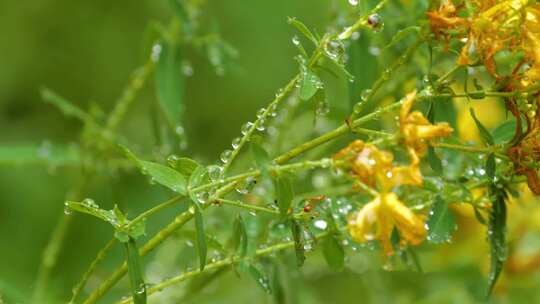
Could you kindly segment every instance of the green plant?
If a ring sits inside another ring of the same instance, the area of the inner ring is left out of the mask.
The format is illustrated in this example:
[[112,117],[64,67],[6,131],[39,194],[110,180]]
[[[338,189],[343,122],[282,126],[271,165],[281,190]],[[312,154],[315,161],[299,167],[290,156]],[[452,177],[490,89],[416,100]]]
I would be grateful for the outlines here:
[[[293,17],[288,22],[299,32],[291,41],[298,50],[299,71],[276,95],[269,105],[257,112],[257,119],[242,126],[241,135],[220,155],[221,164],[207,165],[180,155],[188,141],[181,121],[185,111],[182,100],[185,91],[183,53],[186,48],[207,51],[210,62],[220,75],[237,55],[234,49],[215,33],[204,33],[199,19],[200,1],[170,1],[176,14],[168,27],[155,25],[149,28],[148,61],[135,71],[129,84],[108,116],[83,110],[48,89],[41,90],[44,100],[58,107],[66,116],[79,119],[84,126],[78,147],[46,147],[44,160],[55,166],[72,165],[80,168],[80,181],[64,203],[66,215],[61,218],[44,254],[33,297],[35,304],[46,298],[45,291],[74,212],[85,213],[111,224],[115,236],[99,252],[76,285],[70,303],[80,302],[84,287],[101,262],[118,242],[125,248],[125,262],[100,283],[81,303],[97,303],[127,274],[129,278],[130,296],[119,301],[121,303],[146,303],[149,296],[188,279],[211,279],[229,266],[236,272],[253,277],[265,292],[272,293],[277,302],[283,302],[283,283],[280,282],[280,252],[294,249],[296,266],[302,267],[308,253],[319,247],[329,267],[341,272],[345,267],[347,249],[357,250],[359,246],[381,247],[386,268],[403,267],[423,271],[415,248],[427,238],[427,243],[440,244],[450,241],[456,229],[456,218],[449,205],[466,205],[473,209],[478,221],[487,226],[491,264],[487,293],[490,294],[507,258],[506,210],[511,195],[517,196],[516,187],[524,182],[537,194],[536,96],[540,89],[533,80],[534,58],[527,46],[521,54],[499,53],[507,49],[501,47],[493,50],[484,45],[471,52],[471,35],[460,56],[457,50],[463,46],[459,39],[471,32],[475,35],[478,20],[514,24],[514,14],[499,11],[504,21],[488,19],[490,9],[501,10],[509,6],[516,14],[535,14],[536,3],[514,4],[512,1],[492,1],[487,8],[479,1],[460,1],[457,9],[451,1],[413,1],[409,8],[384,0],[369,8],[351,0],[335,27],[321,36]],[[107,211],[85,196],[84,186],[90,176],[103,167],[106,171],[137,170],[148,176],[150,183],[164,186],[176,195],[132,218],[117,206]],[[159,141],[157,152],[137,151],[117,130],[138,93],[152,75],[155,76],[156,106],[160,107],[150,118]],[[198,267],[148,285],[141,259],[165,243],[165,241],[181,234],[197,247]],[[505,101],[507,110],[514,116],[492,130],[487,129],[471,107],[470,114],[482,144],[465,143],[454,133],[458,127],[453,100],[460,102],[497,98]],[[375,54],[390,53],[380,76],[366,75],[365,70],[354,61],[363,32],[382,32],[384,24],[380,13],[388,7],[389,12],[415,11],[430,12],[391,24],[392,38],[385,40],[385,48],[371,50]],[[223,214],[233,224],[226,233],[209,230],[208,209],[232,208]],[[162,211],[176,215],[167,225],[145,241],[146,220]],[[315,117],[315,126],[323,125],[324,131],[295,130],[295,121]],[[35,148],[7,151],[21,158],[34,156]],[[286,138],[286,129],[296,131],[300,140]],[[422,82],[407,84],[406,80],[421,73]],[[315,179],[314,186],[300,182],[307,175]],[[388,102],[383,98],[399,96],[399,100]],[[397,115],[398,128],[389,117]],[[209,249],[219,254],[209,259]],[[374,79],[368,88],[364,78]],[[194,229],[185,228],[187,223],[194,222]],[[477,196],[473,192],[480,189],[486,193]],[[325,144],[346,138],[332,146]],[[475,86],[474,92],[467,88],[471,83]]]

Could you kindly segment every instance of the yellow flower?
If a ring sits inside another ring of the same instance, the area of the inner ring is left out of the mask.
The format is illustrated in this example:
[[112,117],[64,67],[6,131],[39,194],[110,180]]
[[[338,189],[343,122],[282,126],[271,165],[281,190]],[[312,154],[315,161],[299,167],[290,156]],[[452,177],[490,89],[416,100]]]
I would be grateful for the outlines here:
[[414,162],[417,157],[421,157],[424,155],[427,148],[427,142],[436,138],[449,136],[454,130],[445,122],[433,125],[429,121],[421,112],[415,111],[411,113],[412,107],[416,99],[416,91],[414,91],[407,95],[401,108],[400,115],[400,130],[404,140],[404,142],[409,149],[409,153]]
[[391,237],[394,226],[398,230],[400,237],[401,245],[419,245],[425,238],[427,233],[425,227],[424,221],[401,202],[395,193],[383,193],[364,206],[360,211],[352,215],[349,219],[347,228],[354,241],[361,243],[376,240],[380,241],[384,252],[388,256],[393,254],[393,250],[391,241]]
[[393,161],[394,157],[392,153],[387,151],[382,151],[372,144],[367,144],[360,140],[356,140],[334,155],[334,159],[341,160],[345,160],[345,166],[349,171],[350,174],[361,182],[371,187],[379,187],[384,192],[388,191],[394,187],[401,185],[415,185],[420,186],[422,183],[422,176],[419,167],[419,159],[414,160],[410,166],[394,166]]

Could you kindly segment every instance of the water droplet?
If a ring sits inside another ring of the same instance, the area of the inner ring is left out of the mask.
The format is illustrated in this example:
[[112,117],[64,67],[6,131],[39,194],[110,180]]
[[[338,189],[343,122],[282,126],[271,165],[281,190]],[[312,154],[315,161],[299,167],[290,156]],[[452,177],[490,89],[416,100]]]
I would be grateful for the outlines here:
[[314,226],[319,229],[324,230],[326,229],[328,225],[326,221],[322,220],[317,220],[314,222]]
[[196,194],[196,198],[199,203],[201,204],[205,204],[208,200],[210,196],[211,195],[207,192],[205,192],[204,191]]
[[316,115],[319,116],[323,116],[328,114],[330,110],[328,102],[325,101],[327,100],[323,100],[319,102],[318,102],[316,106]]
[[162,47],[160,44],[155,44],[152,46],[151,55],[151,59],[153,62],[157,62],[159,59],[161,53]]
[[136,290],[136,293],[139,294],[144,294],[146,291],[146,285],[143,283],[141,283]]
[[189,61],[183,61],[182,64],[182,72],[186,77],[190,77],[193,76],[194,72],[194,71],[193,67]]
[[92,208],[96,208],[96,209],[100,207],[95,203],[96,202],[92,199],[90,198],[86,198],[81,202],[85,205]]
[[348,3],[353,6],[357,6],[359,4],[359,0],[348,0]]
[[257,130],[262,132],[263,131],[265,130],[265,126],[264,125],[265,121],[262,119],[261,118],[257,124],[256,128]]
[[167,157],[167,162],[170,167],[175,168],[177,163],[179,159],[178,155],[172,154]]
[[242,135],[246,135],[253,127],[255,125],[251,122],[248,122],[246,123],[242,126],[241,131]]
[[232,151],[230,150],[225,150],[221,153],[220,157],[221,161],[226,164],[227,163],[231,160],[232,155]]
[[233,149],[234,149],[238,148],[241,142],[241,138],[234,138],[232,141],[231,145]]
[[175,132],[176,134],[181,137],[182,136],[185,134],[185,131],[183,127],[179,125],[177,127],[176,125]]
[[262,108],[258,110],[257,114],[257,118],[261,119],[261,118],[265,116],[266,109],[264,108]]
[[212,166],[208,166],[208,175],[211,181],[214,182],[215,182],[221,179],[222,177],[223,171],[223,167],[216,165],[210,165]]
[[72,211],[70,207],[69,208],[69,204],[70,203],[66,202],[64,204],[64,214],[69,215],[73,214],[72,213]]
[[195,207],[194,206],[190,206],[188,209],[188,212],[192,214],[195,214]]
[[292,43],[297,46],[300,45],[300,41],[298,37],[298,36],[295,35],[292,39]]
[[370,89],[366,89],[362,91],[361,96],[361,100],[365,102],[366,101],[369,99],[372,93],[372,90]]
[[338,40],[332,40],[327,42],[324,46],[324,50],[326,55],[333,60],[340,62],[342,58],[345,51],[345,50],[344,46],[342,42]]

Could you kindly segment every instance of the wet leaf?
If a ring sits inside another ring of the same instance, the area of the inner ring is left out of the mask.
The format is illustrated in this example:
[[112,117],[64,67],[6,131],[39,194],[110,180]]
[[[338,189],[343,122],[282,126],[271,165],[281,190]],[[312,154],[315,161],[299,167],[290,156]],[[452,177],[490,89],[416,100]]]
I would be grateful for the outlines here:
[[492,136],[496,144],[503,144],[509,142],[514,136],[516,129],[516,123],[515,119],[511,119],[511,120],[506,121],[501,124],[494,129],[492,133]]
[[303,266],[305,259],[305,252],[304,245],[303,230],[300,224],[295,220],[291,220],[291,230],[293,237],[293,238],[295,245],[295,250],[297,265],[299,267]]
[[315,94],[319,88],[318,87],[319,83],[321,83],[321,81],[317,74],[310,70],[309,68],[305,67],[305,71],[303,74],[302,80],[300,86],[299,95],[300,99],[306,101],[312,98]]
[[184,157],[180,157],[171,161],[169,161],[169,165],[174,169],[182,174],[187,180],[191,176],[196,169],[200,166],[197,162],[189,158]]
[[490,210],[488,226],[488,239],[490,246],[490,255],[491,263],[488,281],[488,288],[487,295],[490,295],[494,287],[503,268],[504,263],[507,258],[506,229],[506,200],[507,196],[503,188],[499,188],[496,184],[490,185],[490,195],[493,199],[492,206]]
[[251,150],[257,167],[260,171],[263,178],[270,178],[270,173],[271,159],[269,155],[265,149],[260,145],[256,143],[252,143],[251,146]]
[[318,41],[310,30],[300,21],[295,18],[288,18],[288,23],[292,25],[307,38],[314,43],[315,47],[316,46],[318,45]]
[[247,270],[251,276],[256,282],[267,294],[271,294],[272,292],[270,285],[270,283],[268,278],[260,269],[256,267],[252,264],[249,264]]
[[415,33],[419,33],[421,28],[418,26],[410,26],[398,31],[392,38],[390,43],[383,48],[386,49],[391,47],[395,45],[406,37],[410,34]]
[[493,180],[495,176],[496,168],[496,164],[495,157],[493,153],[490,153],[487,158],[485,167],[486,175],[490,180]]
[[341,245],[338,239],[333,235],[325,238],[322,242],[322,246],[323,254],[328,265],[328,266],[337,271],[342,271],[344,268],[344,263],[345,255],[344,250]]
[[283,175],[275,177],[274,182],[277,202],[279,209],[281,215],[287,215],[291,206],[292,200],[294,195],[293,192],[292,184],[289,178]]
[[428,228],[428,240],[433,243],[442,243],[450,241],[453,233],[456,229],[456,225],[454,217],[450,210],[449,210],[447,202],[443,200],[440,196],[436,196],[435,201],[430,211],[430,215],[426,223]]
[[136,157],[133,153],[123,146],[126,156],[133,161],[139,168],[143,174],[148,175],[157,183],[166,187],[182,195],[187,195],[186,186],[186,178],[182,174],[175,170],[171,168],[157,163],[141,160]]

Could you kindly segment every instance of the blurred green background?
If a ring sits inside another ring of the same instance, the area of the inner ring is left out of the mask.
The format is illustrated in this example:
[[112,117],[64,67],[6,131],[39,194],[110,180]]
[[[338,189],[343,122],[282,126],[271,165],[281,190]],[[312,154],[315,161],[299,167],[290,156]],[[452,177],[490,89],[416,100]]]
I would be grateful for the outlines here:
[[[39,88],[46,86],[85,109],[91,105],[107,113],[119,97],[133,70],[147,61],[143,49],[147,25],[155,20],[167,24],[173,14],[167,1],[100,1],[35,0],[33,1],[0,1],[0,146],[31,144],[42,145],[77,142],[82,125],[74,119],[67,119],[55,108],[41,101]],[[207,3],[202,10],[218,25],[220,36],[237,49],[239,56],[224,76],[218,76],[203,52],[187,51],[186,57],[195,72],[186,80],[185,127],[188,137],[190,155],[208,164],[216,161],[219,155],[239,133],[242,123],[253,119],[258,108],[267,104],[298,69],[293,57],[298,53],[290,39],[296,32],[287,22],[287,17],[294,16],[322,34],[336,18],[336,8],[347,6],[347,1],[311,0],[276,0],[272,1],[214,0]],[[407,271],[383,272],[377,252],[350,252],[350,262],[344,274],[327,271],[316,252],[302,271],[295,270],[293,261],[283,267],[291,274],[288,280],[292,303],[473,303],[481,300],[485,285],[485,260],[481,262],[465,252],[476,249],[464,247],[460,258],[447,263],[444,250],[422,252],[426,274]],[[0,293],[6,303],[26,303],[31,293],[43,250],[63,210],[66,194],[76,183],[78,172],[74,169],[56,168],[41,164],[16,165],[0,163]],[[73,285],[101,247],[111,238],[111,228],[89,217],[78,215],[69,233],[57,266],[53,271],[49,290],[51,302],[69,297]],[[149,186],[147,180],[136,174],[98,175],[86,183],[84,194],[107,206],[117,203],[135,214],[171,196],[166,190]],[[249,279],[239,279],[229,270],[197,296],[184,300],[188,303],[271,303],[271,297],[266,297]],[[154,144],[148,116],[154,97],[152,81],[148,85],[130,109],[120,129],[126,138],[143,148]],[[540,300],[535,288],[540,281],[540,276],[535,272],[509,285],[509,292],[496,299],[501,302],[532,303]],[[386,18],[387,30],[375,39],[388,42],[393,29],[402,27],[399,22],[421,15],[427,1],[390,1],[394,7],[409,6],[409,11],[381,14]],[[363,39],[360,46],[360,68],[355,71],[362,89],[370,84],[379,69],[376,61],[366,50],[367,42]],[[97,276],[106,276],[122,259],[122,251],[117,247],[98,269]],[[174,214],[164,214],[153,218],[147,235],[151,235],[170,220]],[[179,298],[162,299],[160,303],[175,303]],[[102,302],[110,304],[123,290]],[[93,278],[88,285],[95,288],[99,278]],[[352,94],[358,99],[359,87]],[[381,48],[385,43],[373,43]]]

